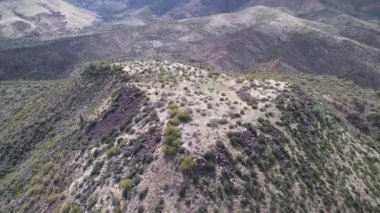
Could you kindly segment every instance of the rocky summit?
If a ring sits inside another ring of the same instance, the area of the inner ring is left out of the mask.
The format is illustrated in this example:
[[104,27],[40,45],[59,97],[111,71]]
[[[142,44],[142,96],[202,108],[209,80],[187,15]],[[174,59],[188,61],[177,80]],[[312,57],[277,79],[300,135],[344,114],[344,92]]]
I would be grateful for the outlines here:
[[380,94],[360,88],[354,83],[333,77],[301,74],[257,72],[240,75],[218,73],[212,70],[158,59],[120,63],[98,63],[89,65],[78,75],[62,80],[36,81],[6,81],[0,83],[0,141],[1,151],[0,178],[0,212],[284,212],[339,212],[376,212],[379,208],[380,181],[379,177],[380,155]]

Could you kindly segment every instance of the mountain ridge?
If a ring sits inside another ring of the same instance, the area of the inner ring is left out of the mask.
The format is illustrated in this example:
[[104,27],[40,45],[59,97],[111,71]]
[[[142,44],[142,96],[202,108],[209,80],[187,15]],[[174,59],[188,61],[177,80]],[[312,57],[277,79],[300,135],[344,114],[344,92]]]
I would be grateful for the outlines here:
[[[39,211],[92,211],[101,210],[133,212],[168,211],[204,212],[217,211],[247,210],[264,211],[286,209],[290,211],[302,210],[351,211],[375,211],[379,205],[377,199],[380,156],[377,117],[380,100],[373,91],[364,90],[351,83],[334,78],[299,74],[264,73],[260,72],[238,75],[220,74],[203,69],[173,62],[156,60],[109,64],[105,63],[89,65],[79,76],[59,82],[50,81],[34,82],[1,82],[0,87],[1,100],[10,115],[2,116],[10,123],[0,130],[1,146],[7,145],[16,150],[25,150],[18,157],[2,148],[6,161],[1,160],[0,197],[2,210]],[[27,141],[35,137],[41,137],[36,144],[23,143],[17,138]],[[17,92],[21,97],[12,95]],[[23,101],[17,101],[24,96]]]
[[[147,59],[160,56],[166,59],[196,64],[202,64],[215,70],[227,72],[245,72],[270,66],[264,66],[273,61],[280,61],[286,65],[284,70],[267,70],[271,71],[287,71],[292,70],[302,72],[320,74],[329,74],[353,80],[362,86],[378,88],[380,84],[378,59],[380,52],[378,48],[380,41],[378,36],[379,32],[374,24],[361,25],[361,21],[354,19],[350,22],[356,27],[352,29],[342,24],[346,19],[337,17],[335,22],[327,23],[320,23],[295,17],[276,9],[258,6],[237,12],[179,20],[168,20],[145,26],[120,26],[100,33],[49,41],[49,43],[23,49],[10,49],[0,52],[0,62],[4,64],[3,69],[5,79],[15,79],[19,78],[42,79],[62,76],[63,73],[67,74],[77,66],[86,63],[98,60],[126,60],[143,58]],[[73,52],[71,48],[78,48],[82,51]],[[38,72],[32,73],[26,73],[31,70]],[[43,59],[43,64],[37,63]]]

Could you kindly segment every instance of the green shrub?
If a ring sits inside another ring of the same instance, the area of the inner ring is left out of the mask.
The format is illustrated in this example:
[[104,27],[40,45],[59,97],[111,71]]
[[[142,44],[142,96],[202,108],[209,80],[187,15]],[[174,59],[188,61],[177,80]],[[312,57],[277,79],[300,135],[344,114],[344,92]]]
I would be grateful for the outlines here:
[[112,147],[106,151],[106,154],[107,158],[110,158],[116,155],[117,155],[117,151],[115,147]]
[[173,110],[177,110],[178,108],[179,107],[175,104],[173,103],[169,105],[169,109]]
[[238,132],[228,132],[227,135],[229,139],[232,146],[234,147],[238,147],[242,145],[244,141],[244,138],[242,138],[242,134]]
[[73,208],[72,206],[69,213],[80,213],[81,212],[79,207],[74,206]]
[[122,181],[121,181],[119,185],[120,188],[124,191],[124,190],[128,190],[132,188],[133,186],[133,181],[130,179],[126,179]]
[[180,164],[180,168],[182,171],[186,171],[194,167],[195,166],[195,162],[193,158],[191,157],[186,157],[184,158],[183,158]]
[[163,145],[162,147],[162,151],[163,151],[165,155],[176,155],[174,154],[178,153],[178,148],[174,146],[168,145]]
[[180,111],[178,112],[176,118],[177,116],[178,120],[184,123],[187,123],[192,121],[192,117],[189,111],[185,110],[184,111]]
[[173,155],[177,153],[182,143],[180,139],[181,138],[181,134],[178,129],[173,126],[169,125],[167,125],[164,130],[163,137],[164,135],[163,142],[162,151],[167,155]]
[[48,196],[47,201],[49,205],[53,204],[54,203],[59,199],[61,195],[59,194],[52,194]]
[[169,124],[173,126],[177,126],[182,122],[176,117],[173,118],[169,120]]
[[91,209],[94,205],[95,207],[95,203],[96,204],[98,199],[97,196],[98,195],[94,195],[90,197],[88,201],[88,208]]
[[64,202],[66,203],[63,203],[59,211],[61,213],[69,213],[71,206],[68,202]]
[[29,190],[30,194],[33,194],[31,195],[38,193],[42,191],[44,187],[42,184],[34,184]]

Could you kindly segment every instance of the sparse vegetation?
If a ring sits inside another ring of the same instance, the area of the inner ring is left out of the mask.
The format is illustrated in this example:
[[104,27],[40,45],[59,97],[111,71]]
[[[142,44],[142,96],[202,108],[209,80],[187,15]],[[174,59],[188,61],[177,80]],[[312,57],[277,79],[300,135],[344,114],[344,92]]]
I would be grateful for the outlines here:
[[[323,88],[306,88],[316,80],[304,78],[301,87],[290,84],[281,89],[283,84],[269,80],[264,82],[257,78],[248,87],[250,80],[243,80],[242,91],[234,91],[235,87],[224,87],[221,92],[219,82],[234,80],[230,75],[213,76],[212,81],[195,69],[188,73],[188,68],[162,65],[163,73],[144,68],[141,72],[137,65],[130,67],[137,73],[128,80],[128,86],[140,88],[135,90],[124,89],[125,83],[115,75],[112,79],[116,82],[103,82],[106,86],[99,85],[98,79],[80,81],[69,94],[80,92],[79,96],[64,97],[64,101],[59,101],[49,93],[42,93],[46,106],[58,102],[51,109],[38,111],[42,115],[36,116],[34,111],[42,108],[38,104],[29,113],[25,107],[33,102],[22,101],[31,93],[15,92],[0,83],[0,102],[7,106],[10,115],[0,116],[0,136],[9,135],[0,145],[4,159],[0,165],[0,211],[14,203],[21,204],[13,210],[23,212],[29,209],[40,211],[47,207],[71,213],[81,211],[97,212],[102,205],[108,205],[116,211],[162,212],[173,204],[171,199],[166,207],[164,201],[177,192],[178,198],[175,208],[209,211],[216,205],[220,211],[283,211],[292,212],[317,211],[316,206],[332,211],[339,208],[343,211],[373,212],[377,210],[379,150],[374,140],[380,139],[378,102],[374,98],[373,92],[346,88],[337,95],[333,94],[335,90],[327,91]],[[347,86],[339,80],[330,83],[338,88]],[[54,84],[49,87],[31,88],[34,92],[54,88]],[[120,192],[123,199],[113,194],[116,189]],[[13,150],[28,150],[23,155]],[[79,121],[83,125],[78,125],[78,115],[84,116]],[[30,143],[17,144],[22,139]],[[182,178],[172,178],[167,175],[177,175]],[[360,99],[359,93],[369,94]],[[252,110],[259,105],[262,111]],[[222,95],[225,102],[217,102]],[[161,198],[154,194],[159,189]],[[169,73],[181,71],[177,76]],[[16,154],[10,156],[5,150]],[[40,142],[30,145],[35,139]],[[182,96],[184,86],[186,97]],[[255,100],[263,98],[264,103]],[[360,185],[351,183],[353,179]],[[181,82],[187,80],[185,87]],[[15,94],[21,94],[19,100]],[[15,107],[7,105],[13,102]],[[115,94],[111,99],[108,94]],[[323,100],[328,95],[329,101]],[[125,106],[132,102],[137,104]]]
[[133,181],[129,179],[124,179],[126,180],[121,181],[119,185],[120,188],[124,191],[124,190],[128,190],[132,188],[133,184]]
[[162,151],[167,155],[173,155],[177,153],[182,143],[181,140],[181,134],[177,128],[173,126],[169,125],[167,125],[164,130],[163,137],[163,142]]
[[107,150],[106,154],[107,158],[110,158],[116,155],[117,153],[117,151],[115,147],[111,147],[111,148]]
[[56,202],[61,196],[60,194],[52,194],[48,196],[47,201],[49,205],[50,205]]
[[186,171],[191,169],[195,166],[195,162],[193,158],[191,157],[184,157],[181,162],[180,164],[180,168],[182,171]]

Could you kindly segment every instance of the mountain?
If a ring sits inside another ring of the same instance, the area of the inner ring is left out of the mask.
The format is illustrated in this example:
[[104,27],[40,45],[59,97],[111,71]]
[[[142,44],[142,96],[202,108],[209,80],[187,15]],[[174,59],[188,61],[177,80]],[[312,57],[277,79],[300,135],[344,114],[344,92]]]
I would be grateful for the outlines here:
[[32,35],[49,34],[53,35],[55,34],[66,33],[75,30],[80,30],[86,27],[93,25],[97,18],[96,14],[87,10],[76,7],[62,0],[2,0],[0,3],[0,38],[15,38]]
[[51,212],[68,213],[91,212],[187,212],[191,213],[226,212],[380,212],[380,5],[378,0],[57,0],[0,0],[0,212]]
[[264,6],[280,8],[298,14],[313,12],[320,10],[335,10],[356,15],[373,16],[371,15],[378,16],[380,9],[380,5],[378,1],[374,0],[368,0],[364,1],[360,0],[303,0],[220,0],[216,1],[210,0],[146,0],[139,1],[133,0],[109,0],[105,1],[97,0],[93,1],[85,0],[69,0],[69,2],[74,4],[97,12],[107,19],[120,17],[121,14],[133,11],[143,11],[143,13],[150,12],[159,16],[169,16],[175,18],[180,18],[202,16],[228,12],[232,12],[249,7],[261,5]]
[[283,1],[261,0],[221,0],[216,2],[209,0],[143,0],[139,1],[133,0],[96,0],[92,1],[86,0],[56,0],[52,1],[42,0],[4,0],[0,2],[0,9],[1,13],[0,20],[0,38],[15,38],[34,35],[52,35],[72,33],[74,31],[82,30],[87,27],[97,25],[103,23],[107,24],[120,22],[138,25],[144,24],[160,17],[167,17],[179,19],[204,16],[229,12],[233,12],[259,5],[277,8],[295,15],[303,15],[319,11],[335,11],[369,19],[377,19],[380,12],[380,4],[375,0],[358,1],[344,0],[337,1],[327,0],[287,0]]
[[[235,12],[201,17],[177,20],[165,20],[141,26],[120,25],[92,34],[52,40],[37,41],[33,39],[16,40],[12,42],[6,41],[0,54],[0,62],[3,73],[0,79],[44,79],[61,77],[74,72],[78,67],[89,62],[100,60],[117,60],[122,61],[134,59],[151,59],[159,56],[167,59],[194,64],[201,64],[215,70],[225,72],[245,72],[256,70],[299,72],[334,75],[351,80],[364,87],[371,88],[380,88],[380,70],[379,66],[380,50],[380,36],[379,25],[346,15],[338,13],[310,13],[306,18],[296,17],[280,10],[261,6],[256,6]],[[13,46],[14,43],[30,45],[26,48]]]
[[380,95],[371,90],[365,90],[352,83],[333,77],[308,75],[299,73],[279,73],[259,72],[237,75],[222,74],[191,66],[157,59],[153,60],[111,64],[107,63],[92,64],[75,76],[62,80],[36,81],[0,81],[0,212],[94,212],[99,211],[122,212],[224,212],[311,211],[376,212],[379,206],[380,130]]

